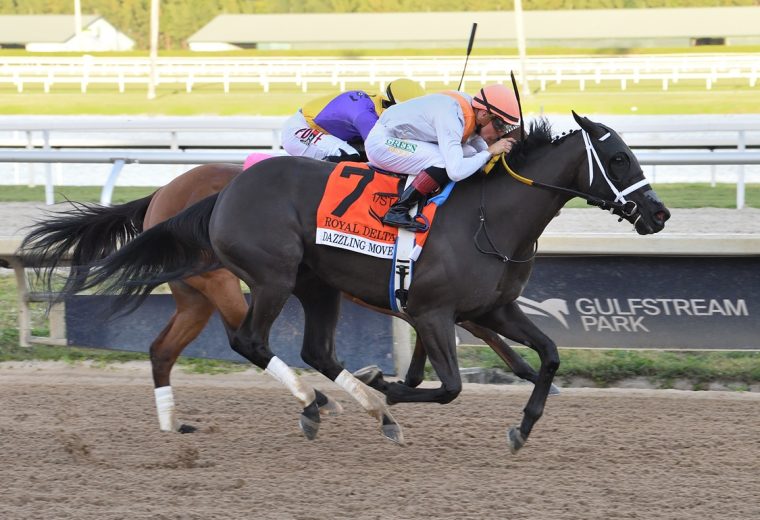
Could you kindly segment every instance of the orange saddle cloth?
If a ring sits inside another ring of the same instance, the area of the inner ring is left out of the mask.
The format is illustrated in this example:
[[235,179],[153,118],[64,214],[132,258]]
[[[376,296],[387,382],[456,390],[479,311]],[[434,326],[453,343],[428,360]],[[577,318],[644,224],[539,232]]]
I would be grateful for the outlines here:
[[[337,164],[330,176],[317,212],[317,230],[316,243],[349,250],[381,258],[392,259],[399,228],[382,224],[382,218],[398,197],[400,185],[405,179],[373,169],[365,163],[342,162]],[[436,204],[429,204],[423,212],[432,225]],[[416,234],[415,239],[417,247],[422,247],[429,231]]]

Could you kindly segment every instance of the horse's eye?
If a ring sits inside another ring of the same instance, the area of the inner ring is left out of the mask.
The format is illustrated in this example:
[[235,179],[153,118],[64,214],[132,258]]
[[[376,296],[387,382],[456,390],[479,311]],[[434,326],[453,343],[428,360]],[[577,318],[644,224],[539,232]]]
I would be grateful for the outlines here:
[[630,167],[630,159],[625,153],[619,152],[610,159],[609,166],[609,173],[612,178],[618,180],[624,178]]

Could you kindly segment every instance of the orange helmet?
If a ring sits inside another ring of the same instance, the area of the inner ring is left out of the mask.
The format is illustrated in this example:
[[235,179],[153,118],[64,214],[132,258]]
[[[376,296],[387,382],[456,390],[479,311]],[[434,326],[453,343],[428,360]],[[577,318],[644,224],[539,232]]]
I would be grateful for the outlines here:
[[473,108],[477,108],[485,110],[490,114],[496,116],[497,119],[504,123],[501,127],[515,127],[520,124],[520,112],[518,102],[514,92],[510,89],[500,84],[493,84],[480,89],[480,91],[473,98],[472,104]]

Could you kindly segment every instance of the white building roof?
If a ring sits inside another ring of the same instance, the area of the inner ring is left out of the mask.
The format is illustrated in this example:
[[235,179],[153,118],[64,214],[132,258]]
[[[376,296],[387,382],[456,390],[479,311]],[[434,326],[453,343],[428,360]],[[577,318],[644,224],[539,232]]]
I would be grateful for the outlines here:
[[[64,43],[75,36],[75,15],[0,15],[0,45],[7,44],[25,44],[33,42],[48,43]],[[95,15],[82,15],[81,20],[83,30],[102,17]]]
[[74,15],[0,15],[0,46],[22,46],[31,51],[99,51],[128,50],[134,47],[134,41],[112,25],[104,18],[98,15],[82,15],[81,20],[81,33],[77,36]]
[[[259,43],[296,45],[313,42],[343,44],[355,42],[386,44],[397,48],[400,44],[411,47],[424,42],[445,42],[466,46],[472,22],[478,22],[477,39],[481,44],[513,42],[515,38],[515,20],[513,11],[463,12],[279,14],[220,15],[187,39],[190,44],[219,42],[245,44]],[[558,41],[566,40],[657,39],[712,37],[757,37],[760,32],[760,7],[726,7],[722,8],[686,8],[523,11],[525,35],[528,40]]]

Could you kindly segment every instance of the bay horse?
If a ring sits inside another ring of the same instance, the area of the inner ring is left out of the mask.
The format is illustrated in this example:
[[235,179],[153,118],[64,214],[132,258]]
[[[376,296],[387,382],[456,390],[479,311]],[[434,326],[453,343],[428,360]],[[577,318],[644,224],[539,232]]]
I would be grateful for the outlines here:
[[[405,310],[441,383],[439,388],[418,388],[384,380],[378,386],[389,402],[451,402],[463,390],[457,362],[454,325],[458,321],[475,320],[495,332],[536,350],[540,359],[539,373],[519,426],[507,429],[507,441],[513,454],[523,447],[543,410],[559,360],[556,345],[527,318],[516,303],[530,276],[537,240],[550,221],[571,197],[579,196],[633,223],[639,235],[660,232],[670,215],[645,178],[635,155],[613,129],[572,113],[581,129],[554,140],[547,121],[534,122],[526,139],[517,144],[508,162],[502,158],[488,175],[476,175],[459,182],[440,211],[415,270]],[[384,436],[402,443],[401,429],[385,405],[365,384],[344,369],[335,356],[334,335],[342,292],[376,308],[389,309],[388,291],[389,261],[316,244],[316,213],[333,165],[299,157],[276,157],[257,164],[245,175],[237,175],[222,192],[208,197],[141,234],[99,262],[89,265],[81,288],[120,292],[122,301],[142,301],[156,286],[225,266],[248,285],[254,296],[241,326],[231,334],[231,345],[239,354],[282,381],[305,406],[302,415],[318,418],[318,398],[313,389],[294,383],[291,370],[270,351],[268,340],[270,328],[291,293],[296,296],[304,307],[305,327],[301,358],[352,395],[379,422]]]
[[[53,276],[66,264],[72,265],[64,282],[62,292],[68,294],[77,293],[86,279],[87,265],[107,256],[142,232],[169,218],[206,197],[219,192],[233,179],[244,171],[244,167],[234,164],[207,164],[190,169],[149,196],[120,205],[108,206],[73,203],[71,209],[54,213],[29,228],[20,248],[27,264],[35,269],[47,293],[60,291],[53,284],[60,281]],[[160,394],[156,399],[160,430],[187,433],[195,431],[195,427],[179,421],[174,407],[165,405],[166,400],[174,401],[170,373],[181,353],[201,332],[216,309],[229,335],[240,326],[248,308],[238,279],[227,269],[218,269],[168,283],[175,305],[175,311],[169,321],[149,347],[153,384]],[[458,324],[489,345],[518,377],[536,383],[536,371],[496,333],[472,321],[465,321]],[[423,381],[426,356],[418,336],[404,383],[415,388]],[[381,385],[380,371],[369,368],[357,373],[364,381]],[[320,406],[321,413],[336,413],[340,406],[326,396]],[[261,153],[256,162],[266,158]],[[387,310],[390,315],[402,316]]]

